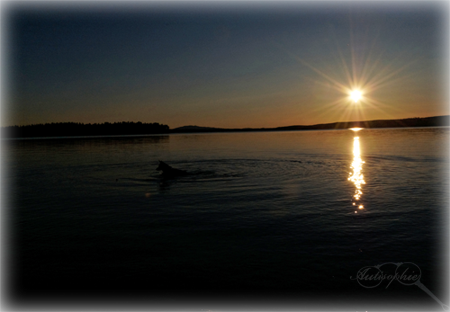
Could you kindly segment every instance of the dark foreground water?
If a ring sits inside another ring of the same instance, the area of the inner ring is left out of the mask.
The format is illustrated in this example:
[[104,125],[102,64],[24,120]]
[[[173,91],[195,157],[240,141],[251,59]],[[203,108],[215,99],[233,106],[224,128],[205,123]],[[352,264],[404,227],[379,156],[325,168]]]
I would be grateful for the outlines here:
[[[8,259],[5,271],[10,302],[31,307],[52,303],[73,307],[98,303],[111,309],[120,303],[126,308],[189,309],[329,309],[443,310],[439,303],[414,284],[408,286],[387,277],[377,287],[373,281],[355,278],[362,267],[380,265],[379,270],[388,276],[408,262],[409,273],[420,268],[420,281],[441,301],[448,305],[447,287],[448,273],[447,267],[448,203],[448,128],[401,129],[239,133],[156,136],[18,140],[5,142],[3,193],[7,195],[5,247]],[[159,159],[189,172],[188,176],[163,180],[156,169]],[[366,276],[376,271],[372,266]]]

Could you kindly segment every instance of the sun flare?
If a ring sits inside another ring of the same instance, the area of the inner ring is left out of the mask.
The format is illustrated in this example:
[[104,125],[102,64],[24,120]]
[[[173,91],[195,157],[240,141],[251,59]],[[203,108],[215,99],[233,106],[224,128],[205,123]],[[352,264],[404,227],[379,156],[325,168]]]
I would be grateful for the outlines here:
[[352,90],[350,93],[350,97],[356,104],[362,97],[362,92],[359,90]]

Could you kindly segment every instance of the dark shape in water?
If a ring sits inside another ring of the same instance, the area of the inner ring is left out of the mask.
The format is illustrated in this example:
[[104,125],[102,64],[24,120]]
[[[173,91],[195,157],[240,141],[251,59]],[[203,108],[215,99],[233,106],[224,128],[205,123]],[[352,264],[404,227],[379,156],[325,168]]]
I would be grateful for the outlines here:
[[186,171],[174,168],[162,161],[159,161],[159,166],[155,169],[162,171],[162,176],[165,177],[174,177],[187,175],[189,173]]

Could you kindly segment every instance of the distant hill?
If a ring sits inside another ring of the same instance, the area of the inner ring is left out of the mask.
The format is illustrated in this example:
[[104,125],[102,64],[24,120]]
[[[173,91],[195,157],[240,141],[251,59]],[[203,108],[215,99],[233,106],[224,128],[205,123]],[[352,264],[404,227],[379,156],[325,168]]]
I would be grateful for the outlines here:
[[323,129],[345,129],[357,127],[368,128],[383,128],[406,127],[422,127],[445,126],[449,126],[450,116],[435,116],[437,117],[415,118],[384,120],[358,121],[346,122],[339,122],[324,124],[320,124],[309,126],[296,126],[280,127],[275,129],[282,130],[300,130]]
[[221,128],[207,127],[203,127],[188,125],[190,126],[186,126],[175,128],[176,129],[171,129],[171,132],[191,132],[191,131],[195,132],[214,131],[218,130],[222,130]]
[[384,120],[358,121],[344,122],[337,122],[324,124],[308,125],[309,126],[300,125],[272,128],[218,128],[194,126],[187,126],[171,129],[169,133],[184,133],[207,132],[220,132],[265,131],[283,131],[304,130],[339,129],[345,129],[357,127],[368,128],[382,128],[405,127],[422,127],[445,126],[450,126],[450,116],[434,116],[436,117],[415,118]]
[[149,134],[168,133],[170,128],[166,125],[155,123],[129,122],[121,122],[111,123],[107,122],[100,124],[88,124],[69,122],[62,123],[52,123],[18,126],[2,127],[2,138],[9,138],[42,137],[82,136],[109,135],[126,135]]
[[184,127],[180,127],[173,129],[170,130],[170,133],[187,133],[208,132],[232,132],[251,131],[269,131],[277,129],[275,128],[218,128],[212,127],[190,126],[182,126]]

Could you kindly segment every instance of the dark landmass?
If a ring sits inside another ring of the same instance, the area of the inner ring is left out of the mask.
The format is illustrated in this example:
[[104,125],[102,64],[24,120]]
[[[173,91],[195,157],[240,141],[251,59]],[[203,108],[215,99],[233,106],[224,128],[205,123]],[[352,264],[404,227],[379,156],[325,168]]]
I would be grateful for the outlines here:
[[100,124],[87,124],[71,122],[39,124],[34,125],[2,127],[2,138],[52,137],[75,136],[123,135],[141,135],[154,134],[187,133],[234,132],[259,131],[290,131],[309,130],[346,129],[355,127],[368,128],[384,128],[407,127],[425,127],[450,126],[450,116],[440,116],[421,118],[414,118],[387,120],[355,121],[349,122],[339,122],[304,126],[300,125],[272,128],[237,128],[233,129],[227,128],[202,127],[196,126],[185,126],[169,130],[169,126],[157,123],[128,122],[112,123],[107,122]]
[[169,133],[169,126],[157,123],[127,122],[111,123],[107,122],[100,124],[87,124],[71,122],[65,122],[63,123],[51,123],[22,126],[18,126],[2,127],[2,138],[13,138],[36,137],[52,137],[75,136],[88,136],[111,135],[130,135],[153,134]]
[[425,127],[446,126],[450,126],[450,116],[435,116],[437,117],[413,118],[389,120],[356,121],[348,122],[339,122],[304,126],[300,125],[272,128],[242,128],[238,129],[216,128],[209,127],[187,126],[171,129],[169,133],[184,133],[207,132],[232,132],[255,131],[282,131],[305,130],[343,129],[358,127],[365,128],[383,128],[406,127]]
[[204,127],[196,126],[188,125],[190,126],[185,126],[169,130],[171,131],[169,132],[192,132],[190,131],[197,132],[201,131],[206,132],[222,131],[225,130],[234,130],[232,129],[221,128],[209,127]]

